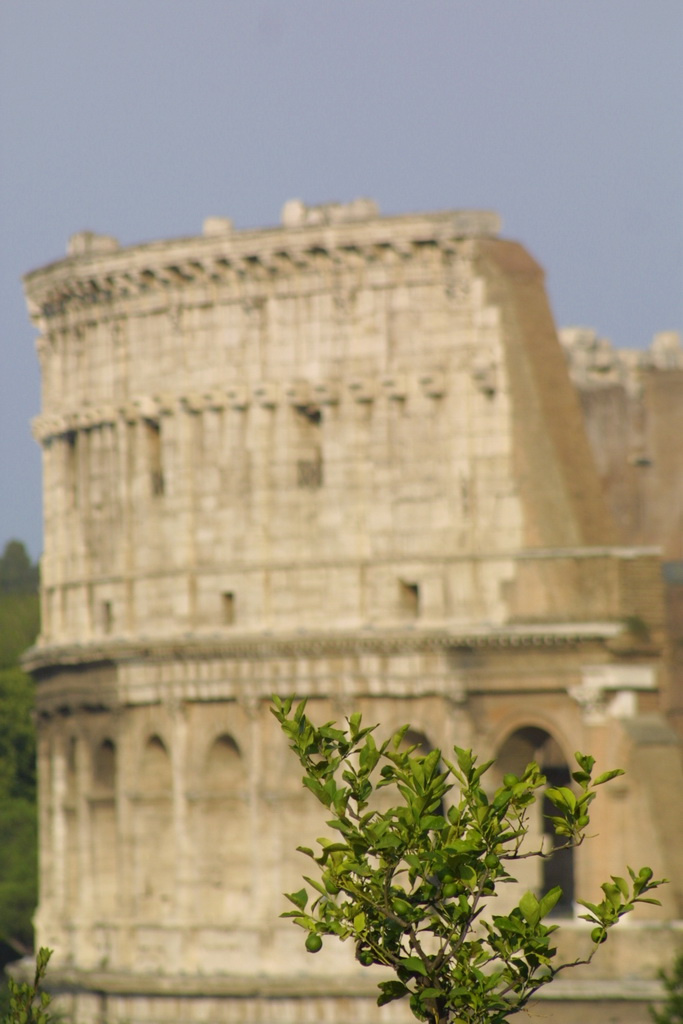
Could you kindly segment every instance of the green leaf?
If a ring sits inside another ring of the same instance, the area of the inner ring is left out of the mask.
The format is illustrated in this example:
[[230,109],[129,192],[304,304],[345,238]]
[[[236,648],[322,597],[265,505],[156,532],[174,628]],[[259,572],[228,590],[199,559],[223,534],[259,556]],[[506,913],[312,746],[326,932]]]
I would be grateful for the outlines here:
[[314,889],[324,896],[328,895],[326,891],[322,884],[311,878],[307,876],[303,876],[305,881],[311,885]]
[[593,767],[595,763],[595,759],[589,755],[585,755],[577,751],[574,756],[577,763],[579,764],[580,768],[590,776]]
[[470,888],[474,888],[478,882],[478,875],[475,869],[469,864],[464,864],[458,869],[458,874],[463,883]]
[[308,892],[303,888],[294,893],[285,893],[286,898],[289,900],[302,911],[306,907],[308,899]]
[[594,780],[593,785],[597,786],[607,782],[614,778],[625,774],[624,770],[620,769],[615,769],[603,773]]
[[612,880],[617,886],[623,896],[628,900],[629,892],[629,888],[628,884],[624,878],[617,876],[612,875]]
[[378,763],[380,755],[375,744],[373,737],[369,735],[363,748],[361,749],[359,757],[359,763],[361,770],[368,773],[372,771]]
[[418,957],[412,956],[400,960],[400,965],[410,972],[419,974],[422,976],[426,976],[427,972],[422,960]]
[[541,916],[539,903],[533,892],[527,891],[522,897],[519,904],[519,908],[526,921],[532,925],[536,925],[539,921]]
[[379,984],[381,993],[377,1000],[377,1005],[381,1006],[395,1000],[403,997],[408,994],[409,990],[405,985],[398,981],[387,981]]
[[540,901],[539,905],[540,919],[544,918],[555,906],[563,894],[562,888],[558,886],[555,886],[544,895]]
[[360,729],[362,717],[361,713],[356,712],[352,714],[348,720],[352,735],[356,736]]
[[561,807],[565,807],[571,811],[575,810],[577,802],[576,797],[572,791],[566,787],[550,787],[546,792],[546,797],[556,806]]
[[305,776],[302,781],[304,786],[310,790],[321,802],[326,802],[322,786],[316,779],[309,776]]
[[[409,726],[378,746],[358,714],[351,715],[342,731],[330,721],[319,729],[304,715],[304,703],[276,698],[272,709],[304,770],[304,786],[333,812],[326,825],[337,833],[338,842],[320,838],[319,857],[306,846],[299,849],[319,866],[319,878],[306,878],[311,894],[305,889],[287,895],[296,908],[286,914],[312,937],[308,941],[316,947],[326,934],[352,942],[361,965],[380,964],[393,969],[394,978],[380,984],[379,1006],[410,994],[410,1009],[419,1020],[434,1020],[434,999],[452,1024],[469,1018],[501,1024],[554,975],[551,935],[556,929],[540,923],[559,902],[563,890],[557,885],[541,897],[527,891],[508,916],[480,917],[489,897],[499,895],[502,882],[515,881],[506,869],[521,857],[540,855],[520,846],[530,829],[529,809],[544,791],[557,810],[546,818],[569,848],[583,841],[596,785],[622,774],[621,770],[604,773],[592,784],[593,757],[576,753],[578,768],[568,786],[550,787],[536,762],[529,763],[520,775],[505,775],[505,785],[491,797],[480,781],[490,764],[478,765],[472,751],[455,747],[456,764],[451,764],[437,749],[422,757],[414,746],[409,753],[399,748]],[[637,874],[629,867],[632,897],[626,879],[615,875],[601,886],[605,897],[599,905],[581,901],[587,912],[584,916],[601,937],[639,902],[658,903],[646,897],[662,882],[654,880],[651,869],[643,867]],[[437,811],[453,780],[460,786],[445,818]],[[389,800],[373,801],[374,790],[387,787]]]

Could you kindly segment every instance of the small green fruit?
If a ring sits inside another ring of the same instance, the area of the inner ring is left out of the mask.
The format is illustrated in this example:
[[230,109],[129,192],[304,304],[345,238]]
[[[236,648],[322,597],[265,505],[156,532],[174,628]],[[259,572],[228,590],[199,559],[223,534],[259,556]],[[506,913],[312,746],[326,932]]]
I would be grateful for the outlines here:
[[499,866],[499,860],[497,856],[492,853],[488,853],[484,859],[484,863],[486,867],[490,869],[494,869]]
[[315,933],[309,933],[305,942],[305,946],[308,951],[312,953],[319,952],[323,944],[321,937]]
[[447,898],[451,898],[457,895],[459,887],[457,883],[453,882],[447,882],[443,887],[443,895]]
[[519,780],[517,776],[511,773],[507,773],[503,778],[504,784],[507,788],[511,788],[518,783]]
[[403,917],[410,914],[412,908],[408,902],[399,898],[395,898],[393,901],[393,908],[395,913]]
[[606,941],[607,935],[603,928],[597,927],[592,930],[591,934],[591,938],[592,942],[597,944]]

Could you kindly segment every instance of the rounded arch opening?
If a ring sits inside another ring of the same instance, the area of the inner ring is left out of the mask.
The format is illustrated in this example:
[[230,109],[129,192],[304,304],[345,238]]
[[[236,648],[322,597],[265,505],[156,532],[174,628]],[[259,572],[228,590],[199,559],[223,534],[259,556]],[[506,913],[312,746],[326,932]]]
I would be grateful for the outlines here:
[[526,726],[515,730],[509,735],[500,748],[496,760],[496,765],[501,775],[511,772],[518,775],[529,762],[536,761],[544,772],[555,767],[567,767],[566,759],[560,746],[554,737],[541,726]]
[[171,757],[162,737],[155,733],[147,736],[140,756],[138,786],[133,807],[132,827],[135,834],[132,862],[134,913],[142,920],[164,921],[172,913],[176,890],[176,852],[173,822]]
[[145,790],[158,792],[171,790],[171,765],[168,751],[161,737],[156,734],[148,737],[143,751],[141,767],[141,785]]
[[204,772],[204,784],[210,791],[232,789],[242,776],[242,756],[239,746],[233,737],[227,733],[223,733],[214,739],[207,753]]
[[[495,767],[500,780],[507,772],[520,776],[529,762],[535,761],[547,779],[549,787],[561,786],[572,787],[571,771],[559,743],[549,732],[538,726],[526,726],[517,729],[508,735],[498,751]],[[535,887],[543,893],[558,885],[562,890],[562,895],[550,916],[567,917],[573,914],[575,894],[575,874],[574,849],[562,848],[565,841],[562,837],[556,836],[549,818],[557,812],[552,804],[544,794],[537,802],[538,816],[532,823],[529,838],[531,842],[542,843],[544,850],[551,854],[540,861],[539,876]]]
[[198,789],[193,795],[190,811],[192,824],[191,828],[195,852],[193,860],[197,879],[197,898],[194,911],[199,922],[216,924],[236,920],[240,914],[247,911],[253,864],[252,837],[250,828],[249,801],[242,751],[234,736],[226,731],[208,736],[209,742],[199,757]]
[[412,728],[407,730],[400,745],[400,750],[405,750],[411,747],[415,747],[414,756],[425,756],[433,750],[433,745],[425,733]]

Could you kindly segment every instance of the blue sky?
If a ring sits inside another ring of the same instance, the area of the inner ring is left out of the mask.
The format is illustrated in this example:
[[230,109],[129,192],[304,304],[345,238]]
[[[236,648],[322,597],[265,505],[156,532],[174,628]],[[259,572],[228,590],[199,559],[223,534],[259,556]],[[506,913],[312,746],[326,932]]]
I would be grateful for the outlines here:
[[20,274],[63,255],[68,235],[86,228],[115,235],[124,243],[199,233],[206,215],[230,215],[238,227],[277,224],[283,201],[296,196],[309,203],[372,196],[384,213],[468,207],[496,209],[503,216],[503,235],[521,240],[543,264],[558,325],[590,325],[621,347],[644,347],[657,330],[683,329],[683,4],[678,0],[437,0],[2,0],[0,7],[0,313],[0,546],[12,536],[25,540],[34,556],[41,551],[39,452],[27,425],[39,408],[39,379],[32,327],[25,316]]

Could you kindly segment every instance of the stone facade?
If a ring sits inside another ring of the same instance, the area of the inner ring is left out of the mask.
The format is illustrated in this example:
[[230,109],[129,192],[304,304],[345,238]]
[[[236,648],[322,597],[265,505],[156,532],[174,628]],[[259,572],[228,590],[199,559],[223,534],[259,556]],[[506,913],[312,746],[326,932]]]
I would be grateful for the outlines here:
[[668,682],[662,692],[662,702],[669,721],[683,736],[683,443],[683,350],[679,333],[671,331],[658,333],[647,350],[618,350],[590,328],[565,328],[559,332],[573,381],[578,390],[589,440],[604,489],[623,544],[658,544],[662,550],[669,649]]
[[565,328],[558,333],[569,363],[571,377],[578,389],[590,441],[600,476],[622,539],[627,543],[660,545],[665,561],[683,561],[683,445],[679,442],[683,434],[683,351],[679,334],[671,330],[655,335],[649,350],[618,350],[591,329]]
[[[606,873],[644,862],[671,878],[663,909],[647,908],[611,942],[597,964],[541,1008],[549,1021],[575,1020],[577,1000],[601,999],[599,1020],[640,1021],[656,969],[673,951],[683,910],[683,871],[680,743],[661,711],[668,675],[666,614],[658,549],[623,539],[609,510],[547,302],[541,269],[519,244],[500,239],[495,214],[465,211],[382,218],[369,200],[345,206],[285,205],[281,228],[235,232],[228,218],[209,218],[201,237],[120,249],[115,239],[84,232],[71,238],[67,258],[26,276],[29,310],[38,330],[44,400],[34,428],[44,453],[43,634],[26,661],[38,684],[41,870],[38,941],[56,948],[53,977],[77,1021],[331,1022],[411,1020],[401,1004],[376,1010],[374,980],[341,946],[310,958],[289,922],[280,922],[284,890],[298,887],[303,864],[294,847],[321,833],[319,808],[303,793],[295,763],[268,710],[270,693],[308,695],[314,716],[337,719],[357,709],[389,731],[409,720],[417,737],[435,746],[468,745],[510,767],[532,757],[563,778],[575,748],[592,752],[601,766],[630,769],[596,806],[597,839],[575,852],[567,889],[592,899]],[[567,953],[586,947],[587,931],[568,901],[561,933]]]

